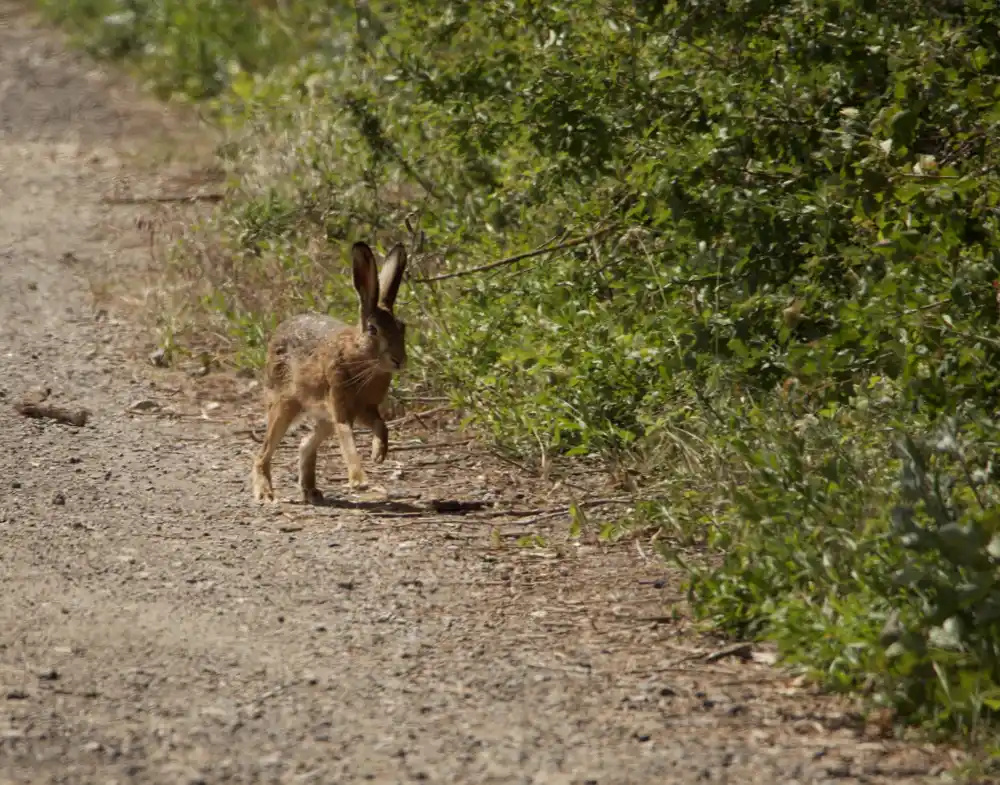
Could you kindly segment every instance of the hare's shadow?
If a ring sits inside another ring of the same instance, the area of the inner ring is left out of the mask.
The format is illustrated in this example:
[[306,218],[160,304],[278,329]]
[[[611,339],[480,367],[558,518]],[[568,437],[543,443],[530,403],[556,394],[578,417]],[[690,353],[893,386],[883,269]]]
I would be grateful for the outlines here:
[[361,501],[329,496],[324,496],[323,500],[306,506],[311,506],[341,509],[349,509],[388,512],[413,513],[430,512],[430,508],[405,502],[387,499],[381,500],[367,500]]

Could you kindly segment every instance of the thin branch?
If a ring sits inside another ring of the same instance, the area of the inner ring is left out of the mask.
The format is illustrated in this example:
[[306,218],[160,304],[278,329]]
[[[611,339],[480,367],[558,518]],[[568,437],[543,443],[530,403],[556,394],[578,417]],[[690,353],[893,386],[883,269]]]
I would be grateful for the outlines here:
[[487,271],[503,266],[508,265],[530,258],[561,250],[567,249],[586,244],[598,237],[605,235],[615,228],[613,225],[576,239],[555,245],[529,251],[476,267],[445,274],[425,278],[413,279],[412,283],[426,283],[470,275]]
[[932,302],[916,307],[904,309],[903,313],[907,315],[936,308],[942,305],[945,305],[951,302],[951,297],[945,297],[944,299]]
[[422,411],[409,413],[401,417],[386,423],[389,428],[397,428],[405,424],[411,420],[415,419],[419,421],[422,416],[429,416],[450,410],[451,406],[446,404]]

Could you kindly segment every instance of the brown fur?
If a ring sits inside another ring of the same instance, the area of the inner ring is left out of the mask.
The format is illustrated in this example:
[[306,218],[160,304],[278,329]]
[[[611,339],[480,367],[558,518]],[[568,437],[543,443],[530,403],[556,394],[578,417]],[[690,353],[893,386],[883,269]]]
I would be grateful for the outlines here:
[[374,255],[365,243],[355,243],[352,249],[353,276],[360,303],[359,325],[353,327],[326,315],[311,313],[290,318],[278,327],[269,342],[265,370],[265,388],[267,396],[267,431],[252,472],[254,496],[259,500],[274,500],[271,478],[271,458],[288,427],[302,414],[309,414],[315,422],[313,432],[304,438],[299,448],[299,483],[303,498],[308,504],[322,501],[322,494],[316,487],[316,453],[323,441],[336,432],[351,486],[362,486],[367,480],[354,442],[353,424],[359,422],[373,430],[372,460],[377,463],[385,459],[388,448],[388,431],[378,408],[388,392],[393,373],[405,365],[405,326],[395,318],[392,310],[406,263],[406,252],[400,244],[390,251],[379,277]]

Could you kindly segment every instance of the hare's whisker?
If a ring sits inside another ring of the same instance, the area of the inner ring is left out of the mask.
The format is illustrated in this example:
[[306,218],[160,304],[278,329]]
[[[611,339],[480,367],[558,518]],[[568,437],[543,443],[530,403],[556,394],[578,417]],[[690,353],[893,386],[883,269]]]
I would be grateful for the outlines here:
[[345,381],[349,384],[354,386],[363,387],[375,377],[378,372],[378,361],[365,360],[363,361],[358,361],[345,365],[351,369],[358,368],[358,370],[347,377]]

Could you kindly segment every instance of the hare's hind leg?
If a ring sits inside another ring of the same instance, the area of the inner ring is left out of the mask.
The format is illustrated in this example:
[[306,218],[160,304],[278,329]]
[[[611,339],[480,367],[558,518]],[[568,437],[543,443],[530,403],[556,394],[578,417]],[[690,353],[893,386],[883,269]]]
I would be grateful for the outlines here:
[[252,477],[254,498],[260,501],[274,501],[274,495],[271,478],[271,462],[273,455],[286,431],[301,412],[301,406],[297,400],[275,396],[268,401],[267,420],[267,427],[262,446],[254,462]]
[[311,433],[302,439],[299,451],[299,483],[302,494],[303,501],[308,504],[320,504],[323,500],[323,494],[316,486],[316,474],[317,452],[322,443],[333,433],[334,429],[333,423],[327,419],[317,419]]

